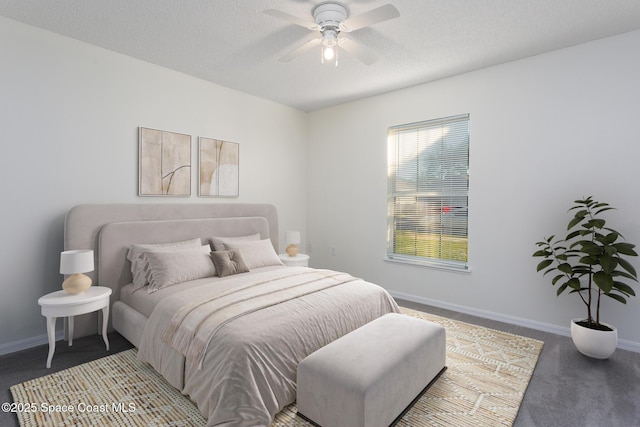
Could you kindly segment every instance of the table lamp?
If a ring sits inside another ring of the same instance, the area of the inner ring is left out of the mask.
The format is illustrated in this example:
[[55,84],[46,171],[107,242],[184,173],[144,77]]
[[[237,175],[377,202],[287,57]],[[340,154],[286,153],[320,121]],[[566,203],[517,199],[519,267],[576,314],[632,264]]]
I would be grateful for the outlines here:
[[93,271],[94,267],[94,255],[93,250],[70,250],[61,252],[60,263],[60,273],[66,275],[71,275],[63,281],[62,287],[65,291],[71,294],[79,294],[84,292],[91,286],[92,282],[91,278],[82,273]]
[[286,252],[290,257],[294,257],[298,254],[299,250],[297,246],[300,242],[301,237],[299,231],[285,231],[285,244],[289,244],[286,248]]

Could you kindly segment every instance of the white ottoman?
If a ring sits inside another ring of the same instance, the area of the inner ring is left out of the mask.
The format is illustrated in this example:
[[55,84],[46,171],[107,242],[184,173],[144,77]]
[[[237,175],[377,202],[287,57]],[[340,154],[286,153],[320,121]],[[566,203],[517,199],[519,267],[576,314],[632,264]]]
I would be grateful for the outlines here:
[[386,427],[393,423],[434,380],[445,370],[446,346],[444,328],[436,324],[404,315],[392,313],[381,317],[342,337],[310,355],[300,363],[297,372],[297,406],[299,415],[323,427]]

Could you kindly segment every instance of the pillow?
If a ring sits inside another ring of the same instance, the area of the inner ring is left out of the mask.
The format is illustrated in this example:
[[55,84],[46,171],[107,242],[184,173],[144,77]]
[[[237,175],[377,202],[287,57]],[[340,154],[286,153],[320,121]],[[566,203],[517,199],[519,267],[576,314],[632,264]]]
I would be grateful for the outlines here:
[[240,273],[250,272],[239,250],[231,250],[215,251],[210,253],[213,263],[214,263],[216,272],[219,277],[223,277]]
[[131,246],[126,257],[131,263],[131,270],[133,278],[134,289],[138,289],[148,284],[147,274],[145,270],[145,263],[140,256],[146,251],[163,250],[171,250],[179,248],[197,248],[203,245],[200,238],[191,239],[191,240],[167,243],[153,244],[135,244]]
[[255,234],[251,235],[231,237],[211,237],[210,240],[212,244],[214,252],[215,251],[225,250],[224,243],[232,243],[238,241],[257,241],[261,239],[260,234]]
[[236,249],[240,251],[247,266],[250,270],[255,268],[276,265],[284,265],[275,251],[270,239],[263,239],[265,240],[251,241],[246,242],[240,241],[229,243],[225,243],[225,247],[227,250],[232,249]]
[[215,275],[215,267],[210,256],[210,245],[204,245],[196,248],[175,249],[171,251],[153,251],[143,252],[142,257],[147,264],[149,283],[148,293],[152,293],[169,286],[183,282],[207,277],[211,277]]

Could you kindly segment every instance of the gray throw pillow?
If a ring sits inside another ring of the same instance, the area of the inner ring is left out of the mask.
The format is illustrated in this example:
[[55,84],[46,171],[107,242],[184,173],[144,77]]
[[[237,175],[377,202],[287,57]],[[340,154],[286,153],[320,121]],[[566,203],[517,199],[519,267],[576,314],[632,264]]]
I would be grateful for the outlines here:
[[215,267],[215,269],[219,277],[223,277],[240,273],[249,272],[249,269],[246,264],[239,251],[231,249],[233,250],[228,250],[211,252],[211,257]]

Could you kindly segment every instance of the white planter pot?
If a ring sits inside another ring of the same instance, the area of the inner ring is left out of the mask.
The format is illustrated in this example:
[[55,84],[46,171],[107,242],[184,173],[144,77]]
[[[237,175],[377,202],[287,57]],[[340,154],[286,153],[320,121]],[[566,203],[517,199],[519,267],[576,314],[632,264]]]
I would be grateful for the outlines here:
[[572,319],[571,324],[571,336],[574,344],[579,351],[583,354],[590,357],[600,359],[607,359],[613,354],[617,346],[617,338],[618,334],[616,328],[607,324],[602,324],[611,327],[612,331],[602,331],[588,328],[578,325],[577,322],[585,319]]

